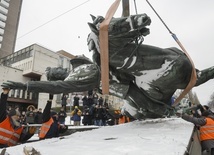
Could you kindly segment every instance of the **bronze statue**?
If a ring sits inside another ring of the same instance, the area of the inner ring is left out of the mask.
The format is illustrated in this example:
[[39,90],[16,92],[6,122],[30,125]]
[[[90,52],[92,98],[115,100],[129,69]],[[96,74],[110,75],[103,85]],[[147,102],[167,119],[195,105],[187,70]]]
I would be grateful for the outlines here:
[[[149,30],[147,27],[151,24],[151,19],[145,14],[140,14],[127,17],[117,18],[112,19],[109,26],[109,61],[110,77],[109,82],[110,86],[109,90],[110,94],[125,99],[126,102],[123,109],[126,114],[135,118],[155,118],[173,115],[174,109],[170,104],[171,97],[177,89],[185,89],[185,88],[189,82],[191,76],[192,66],[188,58],[182,51],[177,48],[173,47],[165,49],[149,45],[142,44],[145,36],[149,34]],[[93,62],[85,57],[77,57],[71,60],[74,69],[70,73],[64,80],[52,81],[30,81],[26,84],[9,81],[2,84],[2,87],[7,87],[17,89],[27,89],[30,91],[40,92],[56,94],[61,93],[78,92],[90,90],[96,88],[100,88],[100,64],[99,31],[99,25],[105,19],[101,16],[96,17],[92,16],[93,23],[88,23],[92,31],[88,36],[88,46],[90,51],[93,51]],[[214,67],[209,68],[201,71],[197,70],[197,81],[195,87],[211,79],[214,78]],[[49,67],[49,73],[51,70]]]

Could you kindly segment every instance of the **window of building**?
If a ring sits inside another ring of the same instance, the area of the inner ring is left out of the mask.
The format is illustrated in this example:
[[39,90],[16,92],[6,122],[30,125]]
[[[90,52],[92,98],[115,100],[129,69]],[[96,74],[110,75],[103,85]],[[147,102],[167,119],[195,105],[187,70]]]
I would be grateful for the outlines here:
[[3,8],[8,8],[9,6],[9,1],[7,0],[0,0],[1,6],[5,7]]
[[11,91],[11,97],[14,97],[15,93],[15,90],[13,88]]
[[3,36],[4,32],[4,29],[0,28],[0,36]]
[[34,93],[33,91],[32,96],[32,100],[34,100],[34,101],[38,99],[38,93]]
[[63,67],[63,60],[64,58],[60,56],[59,59],[59,67]]
[[34,51],[32,50],[29,51],[29,56],[32,57],[34,53]]
[[31,92],[27,91],[27,99],[30,99],[30,93]]
[[22,94],[21,98],[24,99],[25,99],[25,90],[22,90]]
[[20,90],[18,88],[16,91],[16,97],[19,98],[20,96]]
[[0,27],[4,28],[6,24],[4,22],[0,21]]
[[70,66],[70,60],[67,60],[67,68],[70,72],[71,66],[70,68],[71,64]]
[[7,18],[5,15],[1,14],[0,15],[0,20],[3,22],[5,22]]

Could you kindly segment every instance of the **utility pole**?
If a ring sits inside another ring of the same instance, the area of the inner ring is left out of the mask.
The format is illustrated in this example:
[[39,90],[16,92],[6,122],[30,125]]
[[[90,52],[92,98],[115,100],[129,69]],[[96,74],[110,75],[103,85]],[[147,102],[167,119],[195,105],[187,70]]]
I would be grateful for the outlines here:
[[126,17],[130,15],[130,11],[129,0],[122,0],[122,17]]

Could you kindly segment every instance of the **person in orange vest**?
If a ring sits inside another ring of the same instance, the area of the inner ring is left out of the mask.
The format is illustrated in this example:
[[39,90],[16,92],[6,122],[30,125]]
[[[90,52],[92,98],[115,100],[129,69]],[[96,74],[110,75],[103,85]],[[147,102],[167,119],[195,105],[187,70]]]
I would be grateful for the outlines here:
[[119,124],[119,118],[121,114],[121,111],[119,110],[114,110],[114,115],[115,121],[115,125]]
[[189,115],[185,113],[184,114],[180,113],[177,113],[175,114],[185,120],[194,124],[198,127],[199,127],[200,137],[201,145],[202,149],[202,153],[205,154],[214,155],[214,116],[211,110],[206,106],[199,106],[198,109],[200,109],[201,113],[201,117],[197,117]]
[[53,95],[54,94],[49,94],[49,100],[48,100],[46,105],[44,109],[42,117],[43,121],[39,134],[39,138],[40,140],[49,138],[58,137],[60,133],[65,133],[63,132],[67,131],[68,127],[65,125],[63,124],[62,126],[58,121],[58,116],[56,112],[51,110]]
[[26,141],[31,138],[34,134],[36,130],[36,128],[35,127],[31,127],[27,128],[23,127],[21,123],[20,122],[20,116],[21,116],[19,111],[15,109],[11,109],[10,111],[7,111],[7,104],[8,94],[10,90],[10,89],[7,88],[3,88],[3,92],[1,93],[0,108],[0,148],[12,146],[14,146],[18,144]]
[[119,124],[121,124],[130,122],[130,118],[124,114],[120,114],[119,121],[118,125]]

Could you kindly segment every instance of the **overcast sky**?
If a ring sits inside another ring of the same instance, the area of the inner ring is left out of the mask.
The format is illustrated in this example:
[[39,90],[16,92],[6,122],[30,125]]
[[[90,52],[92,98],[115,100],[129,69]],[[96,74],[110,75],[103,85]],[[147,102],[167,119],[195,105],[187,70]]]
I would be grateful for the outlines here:
[[[87,23],[92,21],[89,14],[104,16],[114,0],[35,0],[23,0],[23,3],[16,45],[16,51],[32,44],[37,43],[53,51],[64,50],[74,55],[84,55],[91,58],[91,53],[88,52],[87,43],[87,35],[91,32],[87,24]],[[155,0],[150,0],[150,2],[173,33],[175,33],[191,57],[195,65],[199,70],[214,66],[214,16],[214,0],[163,0],[159,1]],[[151,17],[152,21],[150,28],[150,35],[145,37],[144,44],[150,44],[156,46],[165,48],[174,46],[178,47],[177,43],[174,41],[169,33],[146,2],[146,0],[135,0],[137,7],[137,14],[146,13]],[[209,100],[211,95],[214,91],[214,80],[211,80],[205,84],[193,89],[197,94],[201,104],[206,104]],[[131,14],[135,14],[136,12],[134,5],[134,0],[130,0],[130,6]],[[121,7],[120,5],[114,17],[120,17],[122,12]]]

